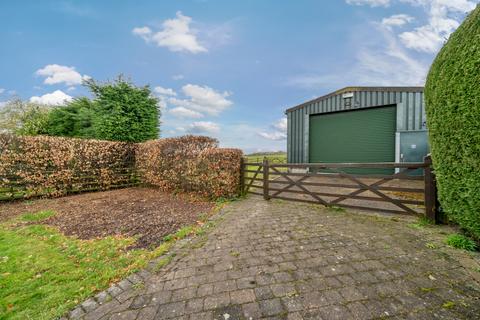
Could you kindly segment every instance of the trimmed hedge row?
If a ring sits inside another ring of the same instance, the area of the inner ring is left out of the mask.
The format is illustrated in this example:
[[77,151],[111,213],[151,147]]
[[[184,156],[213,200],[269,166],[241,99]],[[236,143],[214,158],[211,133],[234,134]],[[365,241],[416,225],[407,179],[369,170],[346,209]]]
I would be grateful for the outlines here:
[[218,148],[218,141],[207,137],[187,136],[178,138],[172,138],[150,141],[138,145],[137,154],[137,171],[143,183],[158,187],[167,191],[181,190],[200,194],[204,196],[213,198],[224,197],[230,197],[238,194],[241,179],[240,168],[242,152],[236,149],[224,149]]
[[425,89],[427,121],[430,135],[432,158],[438,182],[439,200],[448,217],[459,225],[479,241],[480,239],[480,9],[478,5],[458,29],[453,33],[436,58],[429,72]]
[[186,136],[177,138],[159,139],[137,144],[131,143],[41,136],[23,137],[0,134],[0,200],[5,200],[38,196],[59,196],[78,191],[106,190],[115,187],[124,187],[142,183],[158,187],[167,191],[178,190],[197,193],[210,198],[229,197],[237,194],[240,183],[240,166],[242,155],[240,150],[218,148],[218,141],[208,137]]
[[135,145],[130,143],[41,136],[16,136],[4,134],[0,134],[0,200],[15,198],[25,198],[42,195],[58,196],[77,191],[94,190],[105,190],[115,186],[128,186],[135,183]]

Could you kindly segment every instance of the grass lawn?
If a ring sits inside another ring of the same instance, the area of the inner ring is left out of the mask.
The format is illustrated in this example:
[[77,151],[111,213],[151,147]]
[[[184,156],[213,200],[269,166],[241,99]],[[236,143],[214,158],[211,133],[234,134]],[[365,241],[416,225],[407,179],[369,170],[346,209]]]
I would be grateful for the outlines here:
[[[287,163],[287,155],[286,153],[280,154],[282,153],[277,153],[273,154],[260,154],[248,155],[245,157],[247,162],[252,163],[262,163],[264,158],[266,157],[269,161],[269,163]],[[247,165],[247,170],[258,170],[259,166],[250,165],[248,167]],[[256,174],[252,172],[247,172],[245,176],[252,177]],[[263,178],[263,174],[261,172],[257,174],[256,178],[261,179]],[[280,171],[287,171],[287,169],[285,168],[279,168]],[[270,172],[271,178],[278,176],[271,173]],[[257,184],[261,182],[256,182]]]
[[0,224],[0,319],[51,319],[60,316],[97,291],[107,288],[111,283],[121,279],[142,267],[151,259],[167,251],[172,242],[165,243],[153,250],[140,249],[125,250],[135,242],[135,238],[109,237],[90,240],[81,240],[63,235],[50,226],[26,223],[38,223],[55,213],[51,211],[45,211],[34,214],[26,214]]
[[286,163],[287,161],[287,154],[285,153],[277,153],[273,154],[261,154],[247,155],[246,157],[248,160],[248,162],[252,162],[256,163],[258,162],[262,162],[265,157],[272,163]]

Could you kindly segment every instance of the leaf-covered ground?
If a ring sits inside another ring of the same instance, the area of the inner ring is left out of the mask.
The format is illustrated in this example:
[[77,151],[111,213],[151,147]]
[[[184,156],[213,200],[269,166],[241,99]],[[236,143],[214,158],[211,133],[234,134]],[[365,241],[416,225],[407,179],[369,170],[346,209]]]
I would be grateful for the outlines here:
[[21,214],[50,210],[58,213],[42,222],[42,223],[57,227],[63,234],[77,237],[81,239],[92,239],[100,237],[115,236],[136,237],[137,241],[131,245],[135,248],[147,248],[158,245],[166,235],[173,233],[185,225],[193,224],[204,214],[210,212],[215,204],[183,194],[174,195],[150,188],[129,188],[104,192],[88,193],[53,199],[45,199],[4,204],[0,204],[0,219]]

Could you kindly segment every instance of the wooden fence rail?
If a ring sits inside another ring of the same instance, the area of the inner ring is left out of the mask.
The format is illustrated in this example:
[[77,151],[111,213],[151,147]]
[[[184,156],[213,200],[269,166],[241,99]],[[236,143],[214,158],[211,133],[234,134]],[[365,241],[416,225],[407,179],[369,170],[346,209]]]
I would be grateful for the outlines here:
[[[261,162],[242,162],[242,191],[263,196],[266,201],[273,198],[287,200],[321,204],[327,206],[333,206],[393,213],[414,214],[424,214],[429,220],[438,222],[435,180],[435,176],[431,164],[431,159],[428,155],[423,162],[413,163],[299,163],[295,164],[283,163],[272,163],[266,158]],[[393,173],[387,174],[365,173],[365,169],[371,170],[378,169],[386,169]]]

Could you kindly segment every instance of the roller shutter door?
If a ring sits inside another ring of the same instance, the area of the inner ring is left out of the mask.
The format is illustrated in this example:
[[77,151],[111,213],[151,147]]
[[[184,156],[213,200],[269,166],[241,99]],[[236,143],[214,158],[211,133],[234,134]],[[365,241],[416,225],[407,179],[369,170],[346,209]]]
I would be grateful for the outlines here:
[[311,163],[322,162],[330,163],[341,162],[394,162],[395,156],[396,106],[390,106],[388,107],[361,109],[342,112],[314,115],[310,116],[309,131],[309,160]]

